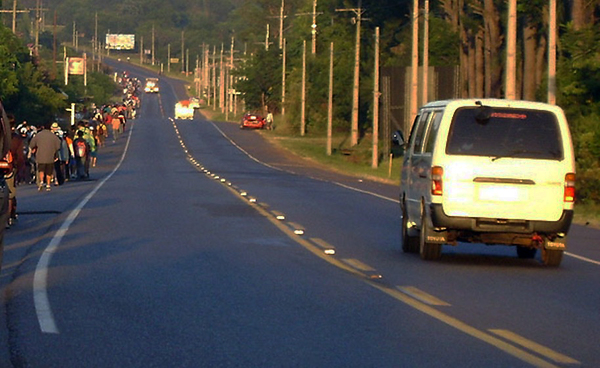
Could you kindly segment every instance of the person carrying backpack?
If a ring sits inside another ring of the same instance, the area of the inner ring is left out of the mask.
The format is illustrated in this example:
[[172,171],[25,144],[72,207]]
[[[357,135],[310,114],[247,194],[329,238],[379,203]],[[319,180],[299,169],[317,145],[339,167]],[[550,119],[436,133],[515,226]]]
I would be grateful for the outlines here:
[[73,147],[76,164],[77,172],[76,178],[80,180],[88,178],[89,174],[86,170],[86,162],[88,158],[90,150],[89,144],[84,138],[84,131],[78,130],[76,134],[77,138],[73,142]]
[[100,120],[97,126],[97,136],[98,146],[102,148],[105,144],[105,140],[108,136],[108,132],[106,124],[101,120]]

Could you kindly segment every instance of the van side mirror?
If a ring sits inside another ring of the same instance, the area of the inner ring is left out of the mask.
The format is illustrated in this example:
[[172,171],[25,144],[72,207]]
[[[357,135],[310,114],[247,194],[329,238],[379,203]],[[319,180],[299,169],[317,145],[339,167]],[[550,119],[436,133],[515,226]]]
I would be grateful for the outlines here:
[[404,146],[406,143],[404,139],[404,137],[401,131],[400,130],[396,130],[392,135],[392,144],[396,146]]

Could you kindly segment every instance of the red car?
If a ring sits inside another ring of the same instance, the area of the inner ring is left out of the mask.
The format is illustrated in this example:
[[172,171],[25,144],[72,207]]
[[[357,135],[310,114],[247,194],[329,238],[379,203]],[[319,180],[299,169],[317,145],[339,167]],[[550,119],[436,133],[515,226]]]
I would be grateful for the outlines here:
[[258,129],[262,129],[265,127],[266,123],[265,119],[261,116],[256,114],[246,113],[242,119],[242,121],[240,127],[242,129],[249,128]]

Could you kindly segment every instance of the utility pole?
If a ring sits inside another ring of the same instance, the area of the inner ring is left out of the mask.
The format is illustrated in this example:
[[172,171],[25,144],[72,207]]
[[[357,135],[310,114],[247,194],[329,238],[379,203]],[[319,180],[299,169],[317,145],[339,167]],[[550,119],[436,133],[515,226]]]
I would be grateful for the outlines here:
[[17,33],[17,0],[13,0],[13,34]]
[[216,45],[213,46],[212,67],[213,73],[212,78],[213,98],[213,108],[214,112],[216,110],[217,102],[217,92],[216,88],[217,82],[216,59]]
[[225,94],[225,78],[223,64],[223,59],[224,47],[223,42],[221,46],[220,60],[220,64],[219,93],[219,107],[221,108],[221,112],[223,113],[225,108],[224,104]]
[[13,34],[16,34],[16,23],[17,5],[17,0],[13,0],[13,4],[12,19],[12,30]]
[[328,115],[327,138],[327,145],[326,152],[328,156],[332,156],[332,136],[333,114],[333,70],[334,62],[333,64],[334,48],[334,44],[332,41],[330,44],[330,55],[329,78],[328,105]]
[[358,127],[359,105],[359,90],[360,56],[360,36],[362,15],[364,11],[361,7],[361,1],[359,1],[359,7],[354,9],[335,9],[339,12],[345,12],[349,11],[354,12],[356,16],[354,19],[356,23],[356,38],[355,55],[354,72],[353,95],[351,122],[351,146],[356,146],[358,143],[359,134]]
[[140,64],[143,64],[143,55],[144,41],[143,36],[141,36],[140,43]]
[[233,86],[233,74],[232,72],[234,68],[234,46],[235,38],[233,35],[231,39],[230,53],[229,74],[229,91],[228,89],[229,95],[229,109],[232,110],[233,94],[234,93]]
[[171,46],[169,42],[168,46],[167,55],[168,53],[167,62],[167,72],[170,73],[171,69]]
[[412,51],[411,74],[411,86],[410,109],[410,119],[407,131],[410,131],[411,128],[418,111],[418,35],[419,33],[418,28],[419,18],[418,20],[419,8],[419,0],[413,0],[412,25]]
[[302,70],[302,80],[301,101],[301,136],[305,136],[306,130],[306,39],[303,42],[303,47]]
[[313,4],[312,23],[311,28],[312,42],[312,46],[311,51],[312,55],[316,55],[316,44],[317,24],[316,22],[317,14],[316,10],[317,6],[317,0],[313,0]]
[[17,0],[13,0],[13,9],[11,10],[0,10],[0,13],[12,13],[12,28],[13,34],[16,34],[16,19],[17,13],[28,13],[31,11],[29,10],[17,10]]
[[284,38],[283,40],[282,64],[282,84],[281,105],[281,115],[285,117],[285,104],[286,84],[286,56],[287,58],[286,51],[287,53],[286,41]]
[[153,23],[152,28],[152,41],[151,52],[152,52],[151,59],[151,63],[153,67],[155,64],[155,27]]
[[279,49],[283,49],[284,39],[283,34],[284,24],[284,20],[286,17],[284,14],[284,10],[285,0],[282,0],[279,19],[280,20],[279,27]]
[[269,47],[269,43],[270,27],[268,23],[267,22],[266,29],[265,46],[265,50],[268,51]]
[[314,56],[316,53],[316,46],[317,24],[317,16],[321,14],[323,13],[321,13],[316,11],[317,7],[317,0],[313,0],[313,9],[311,13],[299,13],[295,15],[300,16],[312,16],[311,33],[311,38],[312,42],[311,47],[311,54]]
[[423,14],[424,14],[423,47],[423,67],[422,104],[426,104],[428,101],[428,72],[429,64],[428,59],[429,39],[429,0],[424,0],[424,9]]
[[550,0],[549,9],[549,25],[548,48],[548,95],[547,99],[549,104],[556,104],[556,20],[556,0]]
[[373,96],[374,100],[373,105],[373,122],[372,145],[372,168],[378,168],[379,153],[378,149],[379,120],[379,99],[381,94],[379,90],[379,58],[380,36],[380,28],[376,26],[375,33],[375,39],[374,84]]
[[98,14],[99,13],[95,12],[95,16],[94,35],[94,41],[92,46],[93,48],[92,65],[94,66],[97,57],[98,49]]
[[186,32],[182,30],[181,35],[181,72],[183,73],[185,70],[185,47],[184,32]]
[[507,39],[506,75],[505,96],[506,99],[512,100],[516,99],[516,34],[517,0],[508,0],[508,16]]
[[35,23],[36,23],[35,30],[35,48],[34,48],[36,55],[39,53],[39,42],[40,26],[42,18],[41,15],[41,7],[40,0],[36,0],[36,8]]

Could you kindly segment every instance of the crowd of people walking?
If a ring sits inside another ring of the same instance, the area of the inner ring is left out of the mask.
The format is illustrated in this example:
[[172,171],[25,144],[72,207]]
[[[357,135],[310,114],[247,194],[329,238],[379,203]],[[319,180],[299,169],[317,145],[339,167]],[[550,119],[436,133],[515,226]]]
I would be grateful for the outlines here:
[[134,119],[140,103],[137,93],[139,89],[139,81],[124,74],[119,80],[124,92],[123,104],[108,104],[101,107],[93,107],[86,115],[88,119],[82,119],[72,125],[50,122],[46,124],[31,124],[25,121],[18,123],[14,117],[8,117],[12,132],[10,149],[3,161],[8,162],[11,169],[5,170],[5,180],[9,189],[9,218],[7,227],[12,226],[17,220],[17,187],[23,185],[36,185],[39,192],[49,192],[54,187],[63,185],[69,181],[78,180],[78,181],[90,179],[90,169],[97,165],[99,151],[107,145],[107,139],[111,137],[114,144],[125,131],[128,119]]
[[114,144],[125,131],[128,118],[128,107],[124,104],[116,104],[94,109],[88,120],[80,120],[73,126],[65,127],[56,122],[40,125],[30,124],[25,121],[18,124],[11,118],[12,137],[9,158],[12,164],[13,170],[4,176],[10,191],[9,201],[10,213],[8,228],[17,221],[17,187],[24,185],[36,185],[39,192],[49,192],[54,187],[63,185],[69,181],[90,179],[90,168],[97,166],[99,150],[106,146],[110,137]]

